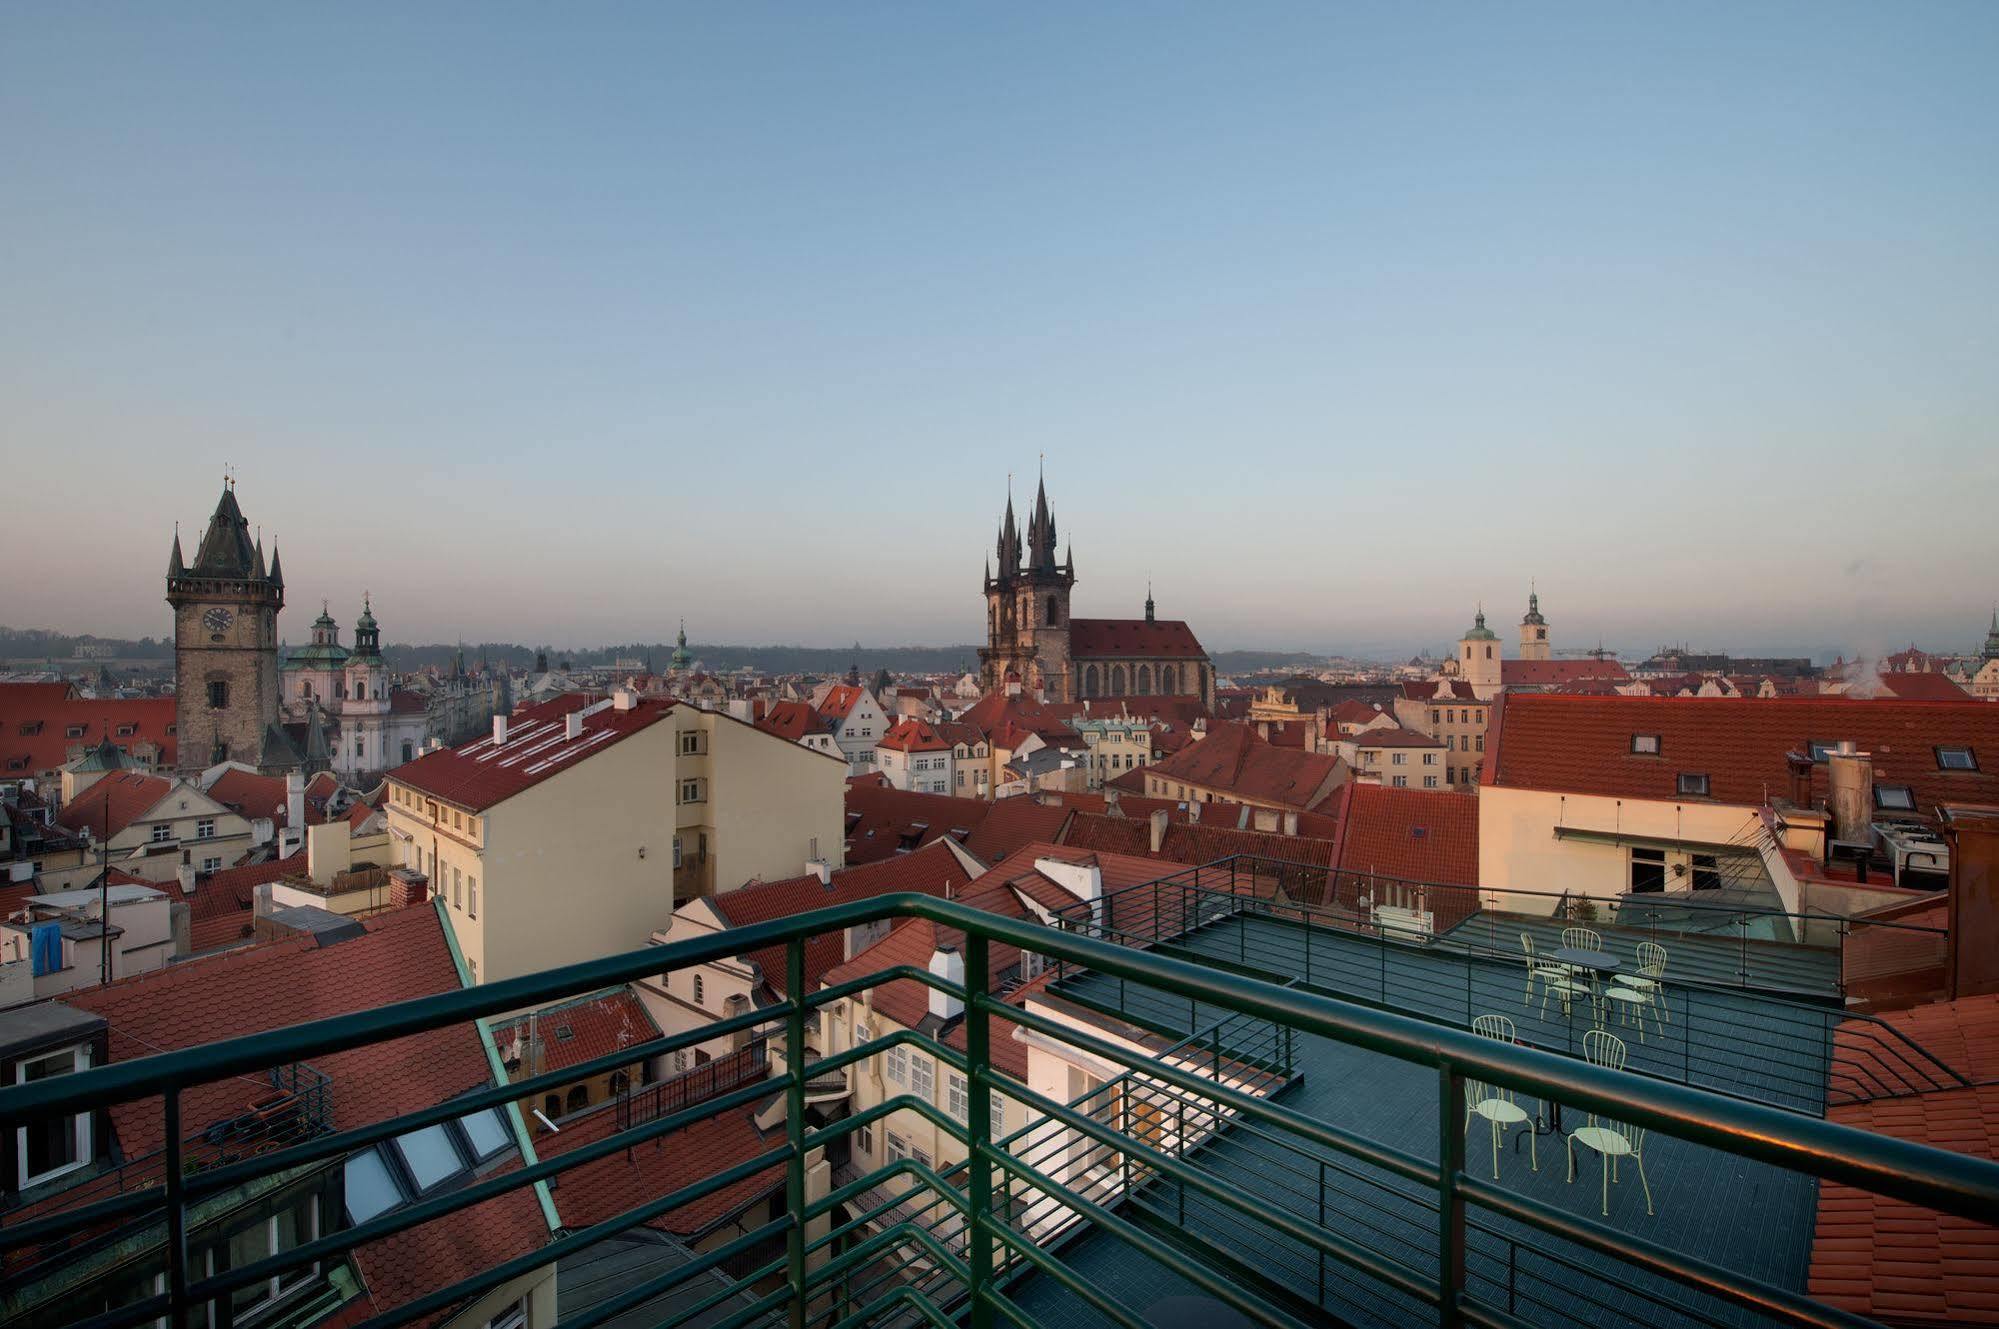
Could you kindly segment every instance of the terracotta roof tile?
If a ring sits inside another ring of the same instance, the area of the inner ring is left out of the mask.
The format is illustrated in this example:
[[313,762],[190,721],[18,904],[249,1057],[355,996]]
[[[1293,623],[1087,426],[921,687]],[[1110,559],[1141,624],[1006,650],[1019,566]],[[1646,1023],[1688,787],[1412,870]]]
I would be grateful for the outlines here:
[[[490,734],[460,746],[428,753],[389,772],[390,779],[471,811],[482,811],[571,767],[574,763],[665,719],[675,703],[644,697],[630,710],[620,710],[607,701],[600,703],[580,694],[570,694],[515,713],[510,719],[506,744],[496,746]],[[566,715],[584,710],[581,736],[571,741],[565,737]]]
[[69,829],[101,836],[115,836],[162,801],[174,787],[170,779],[136,770],[122,770],[107,774],[97,780],[57,813],[56,822]]
[[1072,618],[1070,622],[1070,654],[1075,659],[1130,657],[1135,658],[1174,658],[1195,660],[1206,659],[1206,653],[1186,622],[1177,620],[1105,619]]
[[[58,770],[77,755],[107,738],[128,752],[148,743],[160,751],[155,768],[171,770],[178,752],[174,733],[176,700],[172,696],[152,698],[83,698],[68,683],[0,683],[0,775],[40,775]],[[71,737],[72,727],[81,732]]]
[[1196,787],[1222,796],[1307,809],[1318,807],[1330,794],[1344,766],[1337,757],[1277,747],[1257,737],[1246,725],[1224,722],[1210,727],[1207,736],[1145,770],[1147,789],[1157,780]]

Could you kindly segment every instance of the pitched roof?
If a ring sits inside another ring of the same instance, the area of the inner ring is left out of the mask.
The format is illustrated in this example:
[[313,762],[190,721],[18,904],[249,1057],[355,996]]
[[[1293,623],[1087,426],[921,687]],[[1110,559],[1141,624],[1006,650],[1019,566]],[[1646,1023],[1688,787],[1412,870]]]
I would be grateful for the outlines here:
[[[471,811],[480,812],[568,769],[581,760],[663,720],[675,705],[672,701],[641,697],[629,710],[618,710],[610,700],[596,701],[581,694],[568,694],[515,713],[509,722],[506,743],[497,746],[490,734],[458,747],[430,752],[391,771],[388,778]],[[567,740],[565,716],[579,711],[583,713],[581,737]]]
[[827,726],[821,716],[809,704],[799,701],[782,701],[774,704],[756,723],[756,728],[793,742],[798,742],[809,734],[826,732]]
[[[949,751],[953,743],[944,737],[936,726],[927,721],[907,717],[895,724],[877,743],[876,747],[905,752]],[[968,726],[958,725],[958,729],[972,732]]]
[[1923,700],[1950,701],[1970,700],[1972,695],[1945,675],[1931,672],[1886,672],[1878,677],[1879,694],[1907,701]]
[[854,707],[867,695],[864,689],[855,685],[839,684],[832,687],[817,708],[822,717],[835,720],[845,719]]
[[[591,994],[536,1011],[533,1024],[542,1048],[532,1074],[561,1069],[658,1038],[661,1032],[641,1000],[627,987]],[[492,1042],[509,1063],[522,1055],[529,1022],[525,1012],[492,1029]],[[531,1073],[522,1069],[520,1078]]]
[[[1367,725],[1390,713],[1368,703],[1356,700],[1343,700],[1328,708],[1328,718],[1338,724]],[[1404,692],[1406,695],[1423,695]]]
[[1147,780],[1158,778],[1194,786],[1238,798],[1308,809],[1323,802],[1342,765],[1338,757],[1273,746],[1242,724],[1224,723],[1211,726],[1205,737],[1145,769]]
[[1044,802],[1032,794],[998,800],[990,806],[990,811],[965,842],[965,847],[982,862],[992,864],[1032,842],[1054,842],[1069,815],[1069,808],[1059,800]]
[[1017,744],[1028,733],[1037,734],[1052,744],[1079,743],[1082,739],[1069,726],[1058,708],[1024,695],[1010,697],[1004,693],[992,693],[983,697],[959,716],[959,721],[992,738],[998,746],[1009,748]]
[[118,834],[165,799],[173,787],[173,780],[136,770],[123,770],[104,775],[56,813],[58,823],[70,829],[107,838]]
[[995,806],[987,801],[893,789],[882,783],[861,778],[848,781],[844,797],[846,862],[851,866],[876,861],[924,845],[949,834],[961,841],[980,826]]
[[302,849],[287,857],[231,867],[198,880],[194,894],[185,896],[190,912],[190,951],[197,954],[230,946],[252,937],[254,929],[254,888],[307,869],[307,852]]
[[1449,700],[1459,702],[1475,702],[1479,700],[1471,683],[1463,679],[1429,679],[1417,681],[1406,681],[1400,685],[1403,697],[1412,700]]
[[1174,620],[1072,618],[1070,622],[1070,655],[1075,659],[1112,657],[1206,659],[1206,653],[1186,622]]
[[1344,871],[1376,873],[1406,880],[1466,885],[1478,884],[1478,797],[1464,792],[1399,788],[1368,783],[1350,783],[1340,790],[1340,828],[1338,838],[1338,866]]
[[[439,916],[431,906],[417,906],[363,920],[364,934],[328,947],[313,939],[276,943],[166,967],[103,987],[67,994],[63,1001],[109,1020],[111,1057],[124,1060],[354,1012],[454,989],[460,984]],[[521,1188],[453,1215],[448,1222],[429,1223],[358,1248],[354,1256],[376,1310],[383,1311],[546,1243],[549,1232],[530,1189]],[[473,1027],[454,1026],[314,1058],[312,1064],[334,1082],[329,1100],[336,1131],[411,1112],[491,1082],[487,1059]],[[184,1117],[192,1129],[241,1114],[249,1100],[269,1090],[262,1078],[246,1076],[184,1089]],[[145,1154],[163,1146],[161,1103],[157,1097],[112,1106],[109,1112],[126,1156]]]
[[1400,726],[1366,729],[1346,737],[1345,741],[1351,742],[1358,748],[1430,748],[1441,749],[1445,746],[1440,739]]
[[[635,1148],[619,1150],[561,1173],[553,1194],[558,1213],[565,1227],[580,1230],[687,1187],[785,1143],[781,1126],[767,1137],[754,1125],[752,1108],[720,1112]],[[785,1185],[785,1168],[778,1164],[650,1220],[647,1225],[691,1239]],[[602,1109],[563,1122],[559,1134],[538,1129],[534,1141],[537,1153],[546,1160],[606,1138],[619,1129],[616,1110]]]
[[[1889,1323],[1999,1324],[1999,1228],[1942,1214],[1839,1183],[1821,1181],[1807,1290],[1816,1301]],[[1882,1018],[1977,1083],[1968,1087],[1834,1105],[1826,1111],[1829,1120],[1986,1159],[1999,1158],[1999,995],[1981,995],[1881,1014]],[[1845,1054],[1865,1056],[1873,1040],[1849,1035],[1843,1026],[1838,1041]]]
[[[919,850],[832,873],[830,883],[822,883],[815,874],[747,886],[711,897],[711,904],[730,927],[741,927],[833,905],[907,890],[937,897],[960,894],[972,879],[950,847],[933,840]],[[808,989],[817,989],[821,975],[844,959],[844,933],[820,933],[805,942],[805,966]],[[783,995],[786,985],[785,948],[780,944],[744,957],[756,964],[773,991]]]
[[176,759],[175,698],[80,698],[67,683],[0,683],[0,775],[37,775],[58,770],[74,756],[108,739],[128,753],[139,744],[151,744],[159,750],[158,767],[170,768]]
[[1587,678],[1607,678],[1622,679],[1628,677],[1628,672],[1620,661],[1613,659],[1582,658],[1537,660],[1505,659],[1501,661],[1501,681],[1506,686],[1515,687],[1559,684]]
[[[209,796],[247,818],[269,818],[279,827],[288,826],[288,800],[285,777],[267,776],[231,767],[217,778],[207,789]],[[308,798],[305,803],[305,819],[308,824],[321,824],[326,820],[324,812],[325,794],[316,800]]]
[[[1606,796],[1678,801],[1677,774],[1685,772],[1707,774],[1712,802],[1758,806],[1791,790],[1786,754],[1807,752],[1812,743],[1852,740],[1871,757],[1876,785],[1909,785],[1920,815],[1929,815],[1939,803],[1999,803],[1999,707],[1988,703],[1806,698],[1705,698],[1585,697],[1551,694],[1506,695],[1495,710],[1495,728],[1488,732],[1484,783],[1506,787],[1585,791]],[[1940,771],[1935,750],[1938,745],[1969,745],[1980,770]],[[1634,755],[1630,740],[1639,734],[1659,737],[1659,755]],[[1821,766],[1812,773],[1814,796],[1823,794],[1825,777]]]

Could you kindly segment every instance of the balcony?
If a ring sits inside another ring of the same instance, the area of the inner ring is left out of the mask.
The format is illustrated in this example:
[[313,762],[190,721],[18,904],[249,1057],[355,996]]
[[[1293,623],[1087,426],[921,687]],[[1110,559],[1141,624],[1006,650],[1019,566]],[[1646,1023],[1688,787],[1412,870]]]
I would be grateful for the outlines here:
[[[1054,928],[924,896],[891,896],[360,1013],[0,1089],[0,1127],[10,1132],[120,1103],[157,1101],[165,1153],[157,1181],[0,1217],[0,1304],[29,1324],[134,1325],[210,1312],[210,1323],[311,1324],[338,1314],[347,1257],[426,1228],[449,1239],[429,1284],[364,1318],[367,1325],[498,1322],[483,1302],[555,1269],[553,1296],[525,1301],[527,1324],[910,1325],[1238,1324],[1725,1325],[1865,1323],[1806,1296],[1804,1267],[1819,1181],[1837,1181],[1984,1224],[1999,1210],[1999,1165],[1852,1130],[1820,1118],[1839,1084],[1895,1093],[1889,1077],[1948,1084],[1951,1068],[1885,1033],[1856,1049],[1830,1012],[1738,990],[1671,984],[1666,1014],[1617,1071],[1574,1055],[1596,1024],[1581,1002],[1542,1010],[1519,959],[1436,936],[1410,940],[1333,921],[1339,907],[1256,887],[1247,865],[1170,879],[1070,910]],[[204,1085],[397,1040],[773,946],[786,951],[791,1000],[376,1122],[284,1138],[271,1150],[198,1163],[182,1123],[183,1103]],[[359,1218],[348,1163],[397,1141],[725,1035],[773,1035],[800,1049],[813,1016],[905,981],[940,995],[949,1013],[780,1070],[623,1110],[551,1147],[512,1118],[515,1144],[451,1185]],[[962,941],[963,983],[902,963],[801,996],[805,938],[881,920],[919,919]],[[341,1220],[295,1236],[279,1253],[189,1259],[217,1210],[260,1188],[297,1185],[326,1174]],[[921,1054],[969,1081],[963,1113],[907,1091],[868,1106],[815,1092],[894,1049]],[[1590,1115],[1645,1133],[1642,1189],[1630,1158],[1614,1181],[1585,1149],[1570,1181],[1563,1142]],[[902,1118],[921,1119],[963,1150],[963,1163],[906,1156],[864,1167],[854,1140]],[[645,1150],[697,1169],[651,1192],[590,1195],[603,1165]],[[529,1212],[533,1195],[550,1217],[525,1247],[479,1247],[472,1216],[510,1197]],[[64,1252],[120,1264],[95,1299],[39,1297]],[[748,1193],[736,1223],[683,1243],[659,1232],[660,1220]],[[1485,1085],[1514,1092],[1528,1118],[1498,1140],[1466,1111]],[[1512,1016],[1519,1044],[1472,1035],[1469,1014]],[[1016,950],[1044,960],[1040,978],[1001,989]],[[1027,1079],[1000,1070],[999,1040],[1026,1046]],[[712,1148],[715,1123],[747,1120],[739,1151]],[[1070,1094],[1052,1072],[1097,1067],[1102,1079]],[[553,1222],[554,1205],[596,1201],[588,1221]],[[324,1283],[296,1302],[281,1297],[308,1269]],[[1005,1099],[1007,1123],[994,1128],[992,1090]]]

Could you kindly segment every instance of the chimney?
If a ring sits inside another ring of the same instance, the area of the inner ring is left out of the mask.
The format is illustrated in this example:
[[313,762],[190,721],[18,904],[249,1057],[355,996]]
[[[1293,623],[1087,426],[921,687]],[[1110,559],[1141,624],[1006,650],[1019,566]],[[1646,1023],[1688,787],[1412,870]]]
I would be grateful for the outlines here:
[[495,747],[504,746],[507,740],[508,732],[508,716],[496,714],[493,716],[492,741]]
[[1955,998],[1999,992],[1999,816],[1982,815],[1953,816],[1947,808],[1944,827],[1950,854],[1946,975],[1948,996]]
[[1836,838],[1855,843],[1871,843],[1872,764],[1870,754],[1858,751],[1852,740],[1842,740],[1828,758],[1827,767],[1829,801],[1834,820]]
[[1149,853],[1160,853],[1170,820],[1167,809],[1161,808],[1153,811],[1149,817]]
[[1201,804],[1196,797],[1190,796],[1186,804],[1189,822],[1193,824],[1199,824],[1201,817]]
[[564,717],[564,736],[566,741],[573,741],[582,737],[583,730],[583,714],[579,709],[567,713]]
[[[957,948],[940,946],[932,952],[928,966],[931,974],[959,986],[961,991],[965,980],[964,956]],[[931,988],[929,992],[929,1012],[940,1019],[950,1019],[963,1013],[964,1005],[962,998]]]
[[1054,858],[1039,858],[1033,863],[1036,870],[1057,883],[1081,901],[1096,902],[1102,898],[1102,870],[1094,859],[1086,863],[1073,863]]
[[830,888],[831,882],[831,871],[829,861],[819,858],[807,859],[804,870],[809,874],[817,877],[822,886]]
[[179,887],[184,894],[192,894],[196,888],[196,871],[191,863],[184,861],[177,867],[177,879]]
[[622,686],[615,689],[612,694],[613,709],[620,712],[628,712],[637,708],[638,696],[633,690]]
[[1114,786],[1106,785],[1103,790],[1106,814],[1115,817],[1123,815],[1121,811],[1121,791]]
[[301,772],[294,770],[286,775],[286,796],[287,828],[294,836],[303,835],[306,822],[304,803],[305,780]]

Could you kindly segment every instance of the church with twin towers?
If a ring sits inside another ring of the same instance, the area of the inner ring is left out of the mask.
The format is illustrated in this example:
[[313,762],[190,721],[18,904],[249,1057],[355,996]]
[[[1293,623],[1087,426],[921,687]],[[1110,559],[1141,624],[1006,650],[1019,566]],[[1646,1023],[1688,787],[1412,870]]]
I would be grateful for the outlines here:
[[983,692],[1012,692],[1060,703],[1115,698],[1186,697],[1212,709],[1216,676],[1211,661],[1186,621],[1157,618],[1149,587],[1142,618],[1073,618],[1070,598],[1077,578],[1073,547],[1060,551],[1057,525],[1043,482],[1038,483],[1035,505],[1024,532],[1019,528],[1010,491],[997,538],[995,559],[984,572],[988,644],[979,651]]

